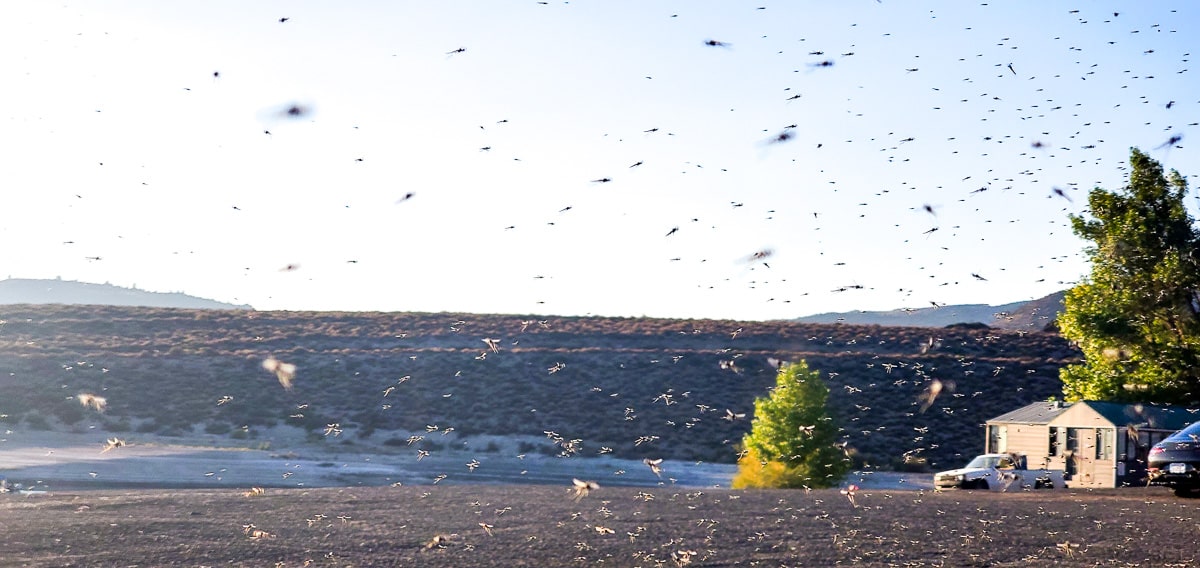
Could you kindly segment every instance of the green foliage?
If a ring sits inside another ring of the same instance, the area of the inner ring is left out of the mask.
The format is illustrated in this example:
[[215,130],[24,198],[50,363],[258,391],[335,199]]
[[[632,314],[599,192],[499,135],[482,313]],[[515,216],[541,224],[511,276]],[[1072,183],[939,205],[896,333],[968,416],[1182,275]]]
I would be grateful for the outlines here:
[[205,425],[204,431],[208,434],[215,435],[224,435],[228,434],[233,430],[232,426],[224,422],[210,422]]
[[849,469],[851,464],[843,451],[835,446],[839,431],[826,407],[829,391],[818,371],[810,370],[805,361],[784,365],[777,373],[775,386],[767,397],[755,399],[755,412],[751,431],[742,439],[746,453],[739,461],[739,472],[733,481],[734,487],[810,488],[835,486]]
[[33,430],[41,430],[43,431],[52,429],[51,425],[45,416],[36,410],[33,410],[24,415],[24,420],[27,427]]
[[1200,232],[1185,207],[1186,181],[1176,170],[1165,176],[1161,165],[1137,149],[1131,151],[1130,185],[1117,193],[1096,187],[1088,194],[1091,219],[1071,215],[1073,232],[1092,243],[1086,250],[1092,265],[1091,277],[1067,292],[1058,322],[1062,335],[1078,344],[1087,362],[1062,368],[1060,375],[1066,400],[1123,400],[1189,404],[1200,399]]
[[66,425],[73,425],[84,419],[85,413],[79,404],[73,399],[58,405],[53,409],[54,415],[60,422]]
[[518,442],[518,454],[527,454],[536,453],[540,451],[541,445],[535,444],[525,441]]
[[955,323],[944,326],[945,329],[985,330],[990,329],[990,326],[981,322],[961,322],[959,323]]
[[129,417],[123,417],[115,420],[111,419],[106,419],[104,426],[104,429],[109,432],[117,433],[124,432],[129,432],[133,429]]

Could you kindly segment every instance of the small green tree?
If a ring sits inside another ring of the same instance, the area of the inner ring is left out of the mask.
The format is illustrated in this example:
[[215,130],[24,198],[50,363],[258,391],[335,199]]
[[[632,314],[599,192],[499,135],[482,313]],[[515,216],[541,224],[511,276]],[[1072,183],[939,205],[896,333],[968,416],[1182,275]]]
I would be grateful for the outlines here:
[[756,399],[752,430],[743,439],[744,454],[739,461],[739,470],[733,481],[733,488],[761,487],[766,488],[830,487],[837,484],[851,467],[850,459],[835,444],[839,430],[825,407],[829,392],[818,371],[810,370],[804,361],[782,365],[777,374],[775,386],[767,397]]
[[1118,193],[1095,187],[1088,195],[1090,219],[1074,215],[1070,217],[1075,234],[1093,243],[1085,250],[1092,264],[1091,276],[1067,292],[1058,324],[1062,335],[1076,343],[1084,353],[1086,363],[1064,367],[1060,372],[1066,400],[1112,400],[1190,403],[1200,398],[1200,234],[1185,207],[1186,181],[1176,170],[1165,176],[1161,165],[1135,148],[1131,152],[1129,185]]

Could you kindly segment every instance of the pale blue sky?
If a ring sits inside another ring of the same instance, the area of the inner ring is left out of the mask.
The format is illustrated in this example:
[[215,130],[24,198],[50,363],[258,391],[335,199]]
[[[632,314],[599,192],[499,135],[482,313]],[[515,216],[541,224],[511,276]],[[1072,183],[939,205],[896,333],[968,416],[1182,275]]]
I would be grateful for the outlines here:
[[[8,150],[0,166],[0,262],[8,276],[105,282],[251,304],[260,309],[425,311],[769,319],[832,311],[929,306],[930,302],[996,304],[1034,298],[1068,287],[1089,270],[1065,215],[1084,209],[1087,188],[1123,186],[1128,149],[1136,145],[1193,179],[1200,87],[1190,69],[1198,7],[1194,3],[912,2],[843,2],[160,2],[9,2],[0,7],[0,118]],[[281,113],[294,103],[311,111],[296,119]],[[768,266],[745,259],[769,248]],[[1178,148],[1156,148],[1175,135],[1185,135]]]

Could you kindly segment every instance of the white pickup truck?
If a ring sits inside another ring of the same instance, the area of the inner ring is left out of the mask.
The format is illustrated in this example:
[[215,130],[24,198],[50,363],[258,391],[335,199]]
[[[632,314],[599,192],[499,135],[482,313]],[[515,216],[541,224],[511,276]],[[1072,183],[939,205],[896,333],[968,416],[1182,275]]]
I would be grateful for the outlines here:
[[940,472],[934,475],[934,490],[959,489],[980,489],[998,491],[1012,491],[1032,489],[1066,488],[1062,471],[1045,469],[1028,470],[1025,456],[1009,454],[984,454],[975,457],[963,468]]

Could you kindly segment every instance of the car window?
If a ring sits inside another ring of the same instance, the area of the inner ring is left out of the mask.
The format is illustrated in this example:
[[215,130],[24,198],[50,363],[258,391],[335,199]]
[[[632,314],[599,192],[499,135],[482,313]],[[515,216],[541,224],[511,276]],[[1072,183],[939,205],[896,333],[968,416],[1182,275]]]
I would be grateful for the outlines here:
[[971,460],[965,467],[968,468],[994,468],[1001,458],[994,456],[981,455]]
[[1166,438],[1164,441],[1176,442],[1177,441],[1196,441],[1198,436],[1200,438],[1200,422],[1196,422],[1177,432]]

